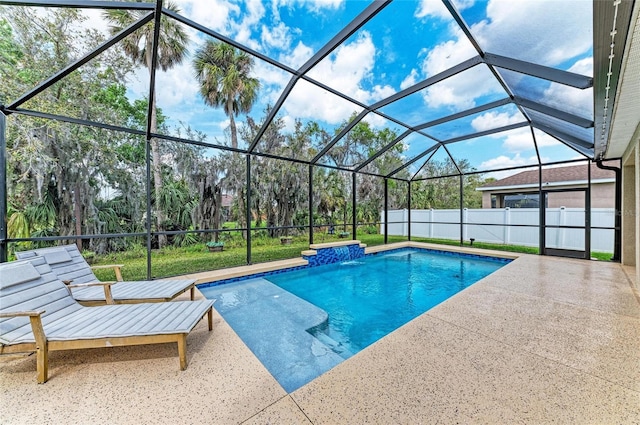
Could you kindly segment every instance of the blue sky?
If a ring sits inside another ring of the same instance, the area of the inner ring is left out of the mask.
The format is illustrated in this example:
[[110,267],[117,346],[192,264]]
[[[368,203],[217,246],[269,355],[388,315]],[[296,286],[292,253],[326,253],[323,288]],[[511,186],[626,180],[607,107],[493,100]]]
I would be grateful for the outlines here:
[[[476,52],[440,1],[419,1],[397,0],[387,7],[310,71],[309,76],[364,104],[369,105],[475,56]],[[591,2],[582,0],[481,1],[459,0],[454,2],[483,50],[589,76],[593,74]],[[304,63],[370,3],[363,1],[324,0],[316,2],[296,0],[252,1],[201,0],[177,0],[183,15],[292,68],[297,68]],[[508,96],[485,65],[479,65],[380,110],[411,125],[416,125]],[[207,142],[226,144],[228,119],[221,111],[205,106],[199,96],[189,57],[183,64],[157,75],[158,104],[176,127],[181,121],[207,134]],[[454,158],[467,158],[478,169],[492,169],[538,163],[530,129],[524,128],[448,145]],[[360,112],[361,107],[302,80],[294,88],[279,114],[290,132],[296,119],[317,121],[331,132],[354,112]],[[592,91],[572,88],[507,71],[499,74],[519,95],[592,120]],[[424,131],[442,140],[524,121],[522,114],[512,105],[507,105]],[[255,75],[261,82],[259,100],[249,115],[260,122],[266,104],[274,104],[291,78],[288,73],[256,58]],[[535,130],[542,160],[546,162],[579,158],[578,154],[547,135]],[[145,97],[148,86],[147,70],[139,69],[128,85],[131,98]],[[435,142],[422,136],[413,136],[404,140],[405,156],[411,158]],[[376,128],[392,127],[400,134],[406,129],[370,113],[365,119]],[[190,29],[191,42],[189,49],[192,55],[207,38]]]

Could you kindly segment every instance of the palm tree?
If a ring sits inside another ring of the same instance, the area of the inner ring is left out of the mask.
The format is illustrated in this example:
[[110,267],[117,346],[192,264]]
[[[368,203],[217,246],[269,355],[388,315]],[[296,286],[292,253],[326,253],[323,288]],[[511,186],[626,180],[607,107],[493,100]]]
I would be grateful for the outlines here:
[[[182,25],[172,19],[162,16],[158,43],[157,64],[164,72],[182,62],[187,53],[188,36]],[[149,23],[124,39],[122,45],[125,52],[135,63],[145,66],[151,74],[154,30],[153,24]],[[151,138],[151,146],[155,192],[155,211],[158,231],[164,230],[165,216],[160,199],[163,187],[161,159],[157,140]],[[104,17],[110,22],[110,33],[114,35],[141,18],[148,12],[135,10],[120,10],[112,9],[104,12]],[[156,100],[154,96],[152,103],[150,121],[150,128],[153,133],[157,132]],[[175,3],[168,1],[166,8],[179,14],[180,10]],[[166,244],[166,235],[159,235],[159,242],[160,248]]]
[[256,100],[260,84],[259,80],[250,76],[254,63],[253,58],[247,54],[225,43],[208,40],[196,53],[193,64],[197,80],[200,84],[200,94],[207,105],[214,107],[223,107],[225,113],[230,119],[231,144],[234,149],[238,146],[236,125],[234,117],[241,113],[248,113]]

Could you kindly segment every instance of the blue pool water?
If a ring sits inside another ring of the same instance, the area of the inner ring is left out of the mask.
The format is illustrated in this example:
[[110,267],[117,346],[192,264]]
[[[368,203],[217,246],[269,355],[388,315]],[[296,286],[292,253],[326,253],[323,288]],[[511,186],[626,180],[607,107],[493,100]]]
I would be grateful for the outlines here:
[[330,265],[316,267],[268,277],[271,282],[326,311],[329,315],[328,328],[325,333],[340,344],[340,354],[347,356],[354,354],[453,295],[501,267],[504,263],[480,258],[447,255],[423,250],[403,250]]
[[288,392],[293,391],[404,324],[506,264],[508,260],[416,249],[399,249],[344,262],[261,276],[223,285],[199,287],[206,297],[217,299],[215,307],[271,373]]

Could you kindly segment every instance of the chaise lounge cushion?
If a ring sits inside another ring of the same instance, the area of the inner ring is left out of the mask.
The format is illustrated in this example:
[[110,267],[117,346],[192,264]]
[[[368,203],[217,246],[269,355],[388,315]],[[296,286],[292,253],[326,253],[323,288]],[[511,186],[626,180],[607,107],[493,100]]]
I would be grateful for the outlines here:
[[[82,256],[76,245],[67,245],[17,252],[16,257],[20,260],[28,260],[39,256],[44,257],[46,261],[60,280],[78,284],[100,282],[89,265]],[[195,286],[195,279],[164,279],[149,281],[125,281],[119,282],[111,287],[112,297],[116,303],[123,302],[167,301]],[[105,302],[105,296],[104,289],[99,286],[88,286],[90,287],[72,288],[72,294],[77,301],[90,303]]]

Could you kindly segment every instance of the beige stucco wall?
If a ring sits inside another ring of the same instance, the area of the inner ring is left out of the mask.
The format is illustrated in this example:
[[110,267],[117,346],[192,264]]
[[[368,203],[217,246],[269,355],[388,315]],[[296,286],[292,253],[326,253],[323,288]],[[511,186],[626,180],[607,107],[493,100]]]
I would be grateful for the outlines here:
[[[612,181],[611,183],[600,183],[592,185],[591,194],[591,208],[615,208],[615,185]],[[579,208],[585,206],[584,194],[581,192],[566,192],[562,193],[549,193],[548,207],[551,208],[565,207],[570,208]],[[483,208],[491,208],[491,192],[487,191],[483,192],[482,205]],[[521,189],[510,191],[501,189],[500,194],[518,193],[537,193],[537,190],[532,190],[526,191]],[[500,205],[496,205],[497,208],[503,207]],[[565,188],[576,187],[574,186],[568,186]]]
[[640,290],[640,249],[637,244],[640,239],[640,154],[640,125],[639,125],[628,148],[623,156],[622,187],[622,252],[621,259],[623,265],[635,267],[635,285]]

